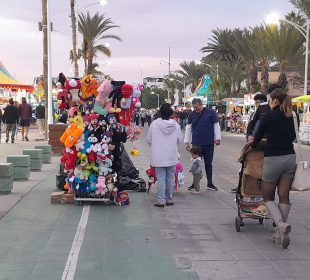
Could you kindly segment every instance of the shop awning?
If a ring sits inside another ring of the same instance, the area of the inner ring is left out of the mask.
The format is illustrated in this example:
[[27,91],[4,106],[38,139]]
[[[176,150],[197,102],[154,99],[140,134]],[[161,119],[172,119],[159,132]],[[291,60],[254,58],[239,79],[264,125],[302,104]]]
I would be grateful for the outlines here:
[[1,61],[0,62],[0,88],[4,88],[14,90],[23,89],[27,91],[28,92],[32,92],[34,91],[34,87],[30,85],[27,85],[23,83],[16,80],[13,76],[5,67]]
[[302,95],[304,96],[300,96],[292,99],[293,102],[310,102],[310,95]]

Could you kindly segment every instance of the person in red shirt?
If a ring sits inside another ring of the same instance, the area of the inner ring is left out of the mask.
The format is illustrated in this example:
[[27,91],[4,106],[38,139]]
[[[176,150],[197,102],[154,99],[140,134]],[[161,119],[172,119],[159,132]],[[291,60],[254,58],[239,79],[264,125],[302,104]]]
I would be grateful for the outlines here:
[[27,101],[25,97],[22,97],[22,102],[18,107],[20,118],[20,122],[22,137],[23,142],[24,140],[29,141],[28,136],[30,124],[30,120],[32,116],[32,109],[31,105],[27,103]]

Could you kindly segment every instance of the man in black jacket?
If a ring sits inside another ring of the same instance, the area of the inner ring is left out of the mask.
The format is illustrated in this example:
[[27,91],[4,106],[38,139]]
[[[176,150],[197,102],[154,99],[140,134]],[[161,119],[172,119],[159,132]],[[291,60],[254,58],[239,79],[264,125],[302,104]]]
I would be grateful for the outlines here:
[[[267,101],[266,103],[262,103],[257,109],[252,120],[249,123],[247,129],[247,141],[250,142],[254,140],[254,137],[259,125],[263,118],[266,114],[267,113],[271,111],[271,109]],[[271,84],[268,88],[267,93],[268,95],[274,90],[278,88],[282,89],[282,86],[278,84],[274,83],[276,84]]]
[[8,143],[9,139],[10,131],[11,133],[11,142],[14,143],[14,139],[16,130],[16,125],[18,121],[19,117],[19,113],[17,108],[18,107],[14,106],[14,101],[11,97],[11,99],[9,99],[9,105],[4,109],[4,113],[2,119],[3,121],[6,125],[6,143]]

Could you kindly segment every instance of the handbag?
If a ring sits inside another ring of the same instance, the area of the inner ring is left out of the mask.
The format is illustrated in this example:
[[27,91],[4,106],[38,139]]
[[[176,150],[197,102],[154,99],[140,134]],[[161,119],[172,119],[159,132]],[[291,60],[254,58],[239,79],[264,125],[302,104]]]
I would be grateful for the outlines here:
[[291,188],[292,191],[306,191],[310,190],[310,162],[305,160],[304,159],[301,151],[301,147],[299,133],[299,129],[297,121],[297,116],[295,112],[293,110],[293,115],[294,125],[298,147],[299,152],[301,160],[297,163],[297,167]]

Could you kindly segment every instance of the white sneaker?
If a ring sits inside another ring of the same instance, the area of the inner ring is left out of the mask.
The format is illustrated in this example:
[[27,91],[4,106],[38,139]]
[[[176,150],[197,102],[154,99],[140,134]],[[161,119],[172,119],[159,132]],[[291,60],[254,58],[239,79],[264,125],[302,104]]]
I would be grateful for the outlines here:
[[191,189],[191,193],[194,194],[200,194],[200,191],[192,190]]

